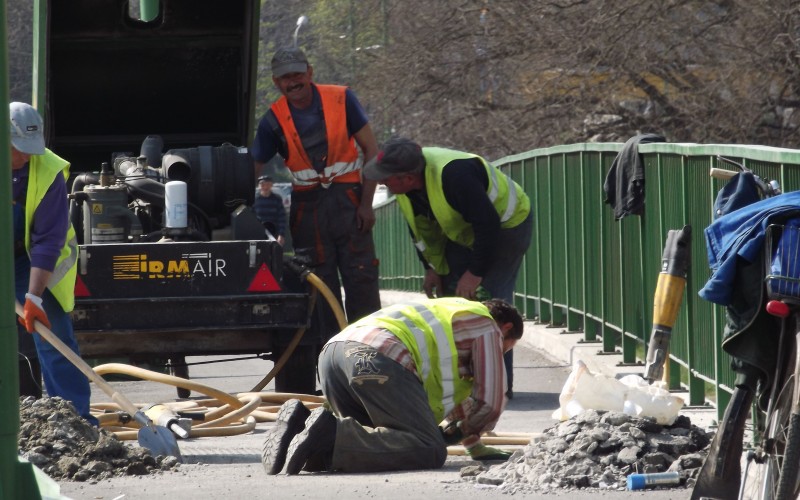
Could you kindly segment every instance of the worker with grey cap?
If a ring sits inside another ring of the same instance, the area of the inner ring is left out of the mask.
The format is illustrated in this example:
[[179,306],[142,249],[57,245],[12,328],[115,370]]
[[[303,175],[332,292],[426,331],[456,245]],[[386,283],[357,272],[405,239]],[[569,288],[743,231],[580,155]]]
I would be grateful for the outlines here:
[[[371,230],[375,221],[372,202],[377,182],[364,180],[361,175],[364,161],[372,158],[377,152],[377,143],[365,112],[352,90],[339,85],[319,85],[312,82],[313,68],[300,47],[281,47],[274,55],[271,62],[273,82],[282,95],[270,108],[260,121],[251,151],[257,173],[277,154],[282,157],[292,177],[292,199],[289,225],[295,251],[310,257],[314,271],[342,303],[341,289],[344,288],[344,308],[348,322],[352,322],[381,308],[378,281],[378,264]],[[338,332],[337,323],[327,304],[319,304],[327,309],[326,338]]]
[[[532,215],[529,198],[522,187],[478,155],[437,147],[423,147],[407,138],[393,138],[386,143],[373,161],[365,167],[364,176],[385,185],[395,195],[400,209],[410,227],[414,243],[425,270],[423,289],[428,297],[457,295],[472,300],[484,300],[489,297],[499,298],[513,304],[517,274],[530,243],[532,231]],[[513,363],[510,351],[506,356],[509,398],[513,396]]]
[[[90,415],[89,407],[91,391],[86,376],[51,345],[34,332],[36,321],[51,329],[58,338],[77,353],[78,349],[69,312],[73,309],[77,262],[77,240],[68,216],[67,180],[70,164],[45,147],[43,120],[37,111],[27,103],[12,102],[10,106],[11,178],[13,202],[15,293],[17,300],[23,305],[24,313],[20,320],[21,357],[20,362],[21,394],[41,396],[41,377],[49,397],[61,397],[72,402],[80,414],[96,426],[98,420]],[[35,348],[27,348],[32,337]]]

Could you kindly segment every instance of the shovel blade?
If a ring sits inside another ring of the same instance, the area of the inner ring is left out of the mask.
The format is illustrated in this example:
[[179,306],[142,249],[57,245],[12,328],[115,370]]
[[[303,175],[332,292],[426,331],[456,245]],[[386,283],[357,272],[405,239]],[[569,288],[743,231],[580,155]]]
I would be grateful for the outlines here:
[[149,450],[156,456],[161,455],[167,455],[176,457],[181,464],[183,461],[176,439],[173,433],[164,426],[156,425],[150,425],[141,428],[138,432],[138,441],[140,446]]

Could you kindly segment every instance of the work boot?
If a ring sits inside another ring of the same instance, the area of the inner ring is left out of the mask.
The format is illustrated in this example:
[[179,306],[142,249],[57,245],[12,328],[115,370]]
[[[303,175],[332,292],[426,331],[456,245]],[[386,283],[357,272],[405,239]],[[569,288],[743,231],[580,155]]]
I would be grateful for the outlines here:
[[322,452],[311,455],[306,461],[305,464],[302,468],[303,471],[308,472],[324,472],[332,470],[332,454],[329,452]]
[[262,452],[262,463],[266,472],[271,475],[277,474],[282,470],[292,438],[302,431],[306,420],[311,413],[299,399],[290,399],[284,403],[278,411],[276,425],[267,433]]
[[337,419],[331,412],[320,407],[313,410],[305,423],[305,428],[291,440],[286,458],[286,473],[291,475],[299,473],[309,459],[313,456],[316,463],[329,463],[332,457],[337,426]]

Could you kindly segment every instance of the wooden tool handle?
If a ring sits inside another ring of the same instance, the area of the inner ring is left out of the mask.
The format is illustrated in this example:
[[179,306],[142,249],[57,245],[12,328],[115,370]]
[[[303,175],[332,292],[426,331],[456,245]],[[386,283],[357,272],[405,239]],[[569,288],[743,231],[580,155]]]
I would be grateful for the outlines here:
[[[35,325],[36,331],[48,342],[52,345],[75,366],[79,369],[93,382],[97,385],[115,402],[126,412],[133,416],[138,410],[136,406],[122,394],[117,391],[97,373],[71,349],[65,344],[48,328],[40,322],[36,320]],[[24,318],[24,307],[16,300],[15,305],[16,312],[19,316]]]
[[736,171],[711,167],[709,173],[709,175],[712,177],[725,180],[725,179],[729,179],[739,173]]

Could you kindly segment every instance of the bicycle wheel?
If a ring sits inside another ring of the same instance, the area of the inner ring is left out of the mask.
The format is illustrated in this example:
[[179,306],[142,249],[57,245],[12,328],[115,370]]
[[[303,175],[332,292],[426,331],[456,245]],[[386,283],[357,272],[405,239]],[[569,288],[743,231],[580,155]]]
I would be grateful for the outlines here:
[[742,479],[740,498],[756,500],[795,500],[798,492],[798,464],[800,464],[800,415],[792,414],[795,380],[795,375],[793,372],[782,386],[772,412],[765,424],[761,440],[757,448],[748,453],[746,466]]
[[776,496],[777,500],[789,499],[796,500],[800,493],[800,457],[800,414],[793,412],[790,416],[784,456]]

